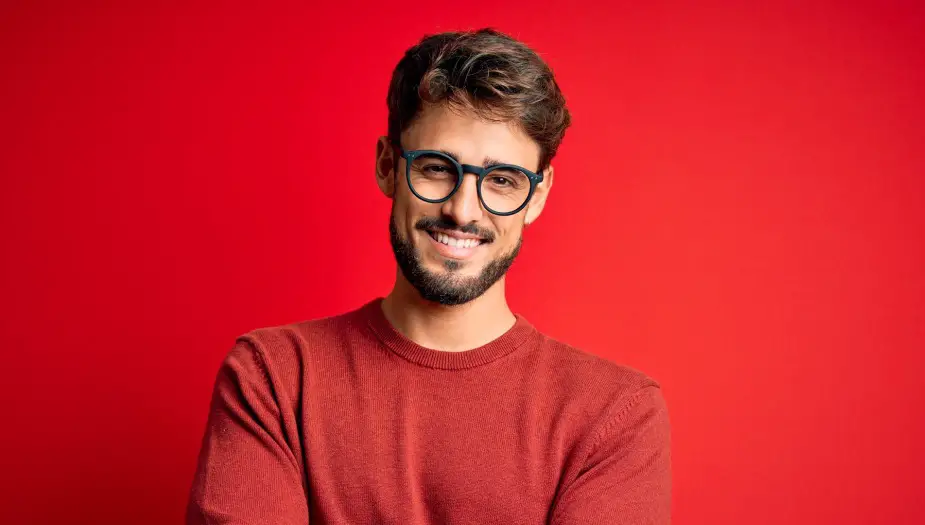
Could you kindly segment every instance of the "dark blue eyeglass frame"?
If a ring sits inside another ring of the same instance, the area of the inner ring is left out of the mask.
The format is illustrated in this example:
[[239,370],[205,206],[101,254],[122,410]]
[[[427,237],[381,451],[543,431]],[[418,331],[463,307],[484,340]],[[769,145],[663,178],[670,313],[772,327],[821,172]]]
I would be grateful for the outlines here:
[[[514,215],[524,209],[534,194],[536,187],[544,178],[542,171],[535,173],[518,165],[508,164],[500,164],[484,167],[460,163],[445,153],[434,150],[416,150],[406,151],[399,145],[392,145],[400,156],[406,160],[406,178],[409,189],[418,198],[429,203],[442,203],[450,199],[461,187],[465,173],[471,173],[478,176],[477,185],[477,193],[480,201],[484,208],[495,215],[504,216]],[[524,202],[515,210],[508,212],[499,212],[489,207],[482,196],[482,182],[485,177],[494,170],[503,168],[514,169],[526,174],[530,182],[529,192]],[[458,174],[456,185],[445,198],[438,199],[431,199],[423,197],[415,190],[411,181],[411,165],[414,160],[422,155],[435,155],[447,160],[455,166]]]

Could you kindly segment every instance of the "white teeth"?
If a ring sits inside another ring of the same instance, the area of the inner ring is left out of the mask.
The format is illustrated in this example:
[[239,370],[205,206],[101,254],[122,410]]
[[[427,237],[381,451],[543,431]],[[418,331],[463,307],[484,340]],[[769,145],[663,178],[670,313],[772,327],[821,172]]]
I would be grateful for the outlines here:
[[477,239],[458,239],[439,232],[434,232],[434,236],[439,242],[452,247],[471,248],[479,245],[481,242]]

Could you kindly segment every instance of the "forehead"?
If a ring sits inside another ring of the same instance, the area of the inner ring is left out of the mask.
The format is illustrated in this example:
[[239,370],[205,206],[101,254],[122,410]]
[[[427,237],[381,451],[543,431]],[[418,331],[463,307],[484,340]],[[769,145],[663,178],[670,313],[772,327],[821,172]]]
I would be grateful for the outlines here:
[[425,149],[446,150],[459,154],[460,162],[481,165],[484,158],[492,158],[507,163],[519,165],[532,170],[538,167],[540,151],[539,146],[515,122],[498,122],[481,119],[473,111],[460,108],[451,107],[446,104],[429,104],[425,103],[416,118],[402,135],[402,145],[406,150]]

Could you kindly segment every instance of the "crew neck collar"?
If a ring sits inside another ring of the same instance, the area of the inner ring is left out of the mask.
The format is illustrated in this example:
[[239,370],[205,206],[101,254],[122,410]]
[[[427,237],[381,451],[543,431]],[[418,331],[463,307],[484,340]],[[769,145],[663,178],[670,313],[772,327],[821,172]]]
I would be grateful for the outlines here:
[[382,297],[378,297],[363,305],[359,311],[380,341],[394,353],[410,362],[424,367],[448,370],[459,370],[481,366],[508,355],[524,344],[537,331],[521,314],[515,314],[516,320],[514,325],[499,337],[482,346],[467,351],[441,351],[422,346],[409,339],[395,329],[386,317],[382,309]]

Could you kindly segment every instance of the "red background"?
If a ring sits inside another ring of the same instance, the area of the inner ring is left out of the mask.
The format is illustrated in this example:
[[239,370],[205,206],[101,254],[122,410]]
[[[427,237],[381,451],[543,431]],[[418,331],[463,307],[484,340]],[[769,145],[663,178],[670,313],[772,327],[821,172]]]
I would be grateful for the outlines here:
[[4,2],[0,18],[3,81],[0,87],[3,397],[0,523],[178,523],[182,518],[217,368],[236,335],[250,329],[343,312],[389,290],[395,270],[386,232],[389,204],[374,184],[375,139],[386,130],[385,94],[391,70],[405,49],[427,32],[492,25],[533,45],[553,65],[575,118],[557,160],[556,185],[508,280],[511,305],[551,336],[644,370],[661,381],[672,412],[676,524],[857,524],[921,522],[925,429],[925,210],[925,18],[922,3],[832,2],[758,7],[748,2],[687,6],[656,2],[580,8],[574,3],[342,3],[261,6]]

